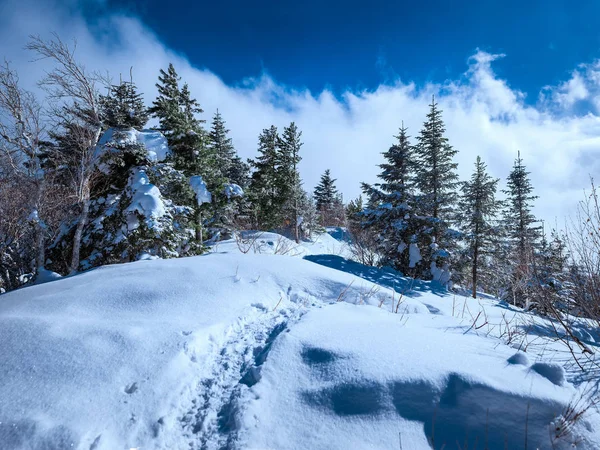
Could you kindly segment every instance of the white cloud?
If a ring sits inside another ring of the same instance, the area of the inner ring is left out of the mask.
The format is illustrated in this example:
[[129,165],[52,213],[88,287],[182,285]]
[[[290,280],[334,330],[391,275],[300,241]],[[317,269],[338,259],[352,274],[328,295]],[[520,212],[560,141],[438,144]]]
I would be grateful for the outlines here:
[[506,81],[498,78],[492,68],[493,61],[503,56],[477,51],[467,62],[464,75],[460,79],[421,86],[397,80],[371,91],[347,91],[337,99],[331,92],[312,93],[304,89],[292,89],[277,82],[267,75],[247,78],[235,86],[228,86],[210,71],[196,68],[185,57],[161,43],[155,34],[136,18],[115,13],[102,15],[91,25],[85,21],[76,2],[36,2],[8,0],[0,8],[0,40],[4,54],[19,70],[24,81],[31,85],[42,75],[44,63],[30,63],[32,57],[22,49],[31,33],[47,36],[52,31],[58,31],[63,39],[78,38],[77,54],[87,67],[110,72],[117,79],[120,73],[128,76],[130,66],[134,66],[134,77],[149,102],[153,98],[158,71],[172,61],[203,107],[208,122],[217,107],[225,117],[237,148],[243,157],[255,157],[257,137],[262,129],[272,124],[282,127],[294,119],[304,134],[303,160],[300,166],[306,187],[311,189],[325,169],[330,168],[346,198],[358,196],[360,181],[375,181],[382,152],[389,148],[402,120],[413,137],[418,133],[433,94],[442,107],[450,141],[459,151],[458,160],[461,178],[469,177],[476,155],[482,155],[493,175],[504,180],[519,149],[529,169],[538,196],[536,212],[547,221],[559,220],[572,211],[588,181],[588,176],[600,172],[600,118],[594,114],[576,114],[572,107],[579,101],[589,101],[592,105],[600,82],[600,65],[596,63],[579,66],[565,83],[545,88],[536,106],[526,105],[524,94],[510,87]]

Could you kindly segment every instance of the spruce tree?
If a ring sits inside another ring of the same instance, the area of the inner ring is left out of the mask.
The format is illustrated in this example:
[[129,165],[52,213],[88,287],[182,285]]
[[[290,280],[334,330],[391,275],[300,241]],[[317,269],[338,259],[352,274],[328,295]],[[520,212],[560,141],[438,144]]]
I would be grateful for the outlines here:
[[320,216],[320,221],[323,226],[339,226],[343,221],[343,205],[341,201],[340,196],[335,186],[335,182],[336,180],[331,177],[329,168],[323,174],[319,183],[315,188],[314,192],[314,196],[316,204],[316,208]]
[[280,167],[278,173],[278,186],[282,195],[285,199],[287,213],[285,218],[291,226],[294,236],[295,241],[299,244],[299,204],[303,191],[297,166],[301,159],[299,155],[299,151],[302,145],[301,138],[302,133],[297,127],[293,121],[288,127],[285,127],[278,145],[279,149]]
[[148,120],[149,113],[144,104],[142,94],[138,93],[134,82],[122,82],[118,85],[112,85],[109,89],[109,93],[105,96],[101,95],[99,101],[102,120],[107,127],[116,128],[134,128],[140,131],[145,126]]
[[486,166],[478,155],[475,165],[475,170],[470,180],[462,183],[462,193],[458,205],[459,212],[458,221],[464,232],[464,237],[467,244],[467,251],[470,264],[472,291],[472,297],[476,298],[477,288],[481,278],[487,276],[487,268],[486,259],[493,253],[495,234],[494,219],[502,204],[495,197],[497,186],[499,180],[491,177],[486,171]]
[[418,143],[415,147],[414,157],[415,167],[415,183],[419,192],[418,211],[421,217],[427,218],[429,225],[418,238],[421,253],[425,270],[429,267],[435,279],[434,271],[441,265],[446,265],[451,251],[456,243],[452,233],[449,233],[449,227],[453,219],[453,207],[457,199],[458,176],[456,172],[458,165],[452,161],[457,152],[449,143],[445,135],[445,127],[441,116],[442,112],[433,98],[429,113],[418,138]]
[[151,115],[159,119],[159,125],[158,129],[169,139],[173,137],[177,131],[178,127],[176,125],[179,119],[180,113],[180,90],[178,85],[180,78],[177,74],[173,65],[170,63],[166,72],[162,69],[160,70],[159,81],[156,85],[158,92],[158,96],[148,111]]
[[321,176],[319,184],[315,187],[314,194],[316,205],[318,211],[330,209],[333,205],[335,200],[338,196],[338,192],[335,186],[335,179],[332,178],[328,168]]
[[369,200],[369,204],[363,213],[363,226],[370,229],[377,237],[378,248],[382,255],[382,263],[389,265],[404,273],[414,272],[415,262],[410,260],[409,251],[410,245],[414,243],[419,226],[419,220],[414,214],[415,199],[413,191],[414,179],[412,171],[414,150],[410,143],[406,128],[402,125],[396,143],[383,153],[386,162],[380,165],[382,171],[379,177],[383,182],[372,186],[363,182],[362,189]]
[[532,212],[532,203],[538,197],[533,194],[533,188],[529,179],[529,173],[524,165],[519,152],[507,181],[507,188],[504,192],[507,196],[506,207],[504,211],[504,219],[513,258],[513,268],[511,288],[514,303],[527,303],[527,290],[531,284],[531,279],[535,253],[539,247],[541,234],[540,227],[536,225],[537,220]]
[[261,229],[271,229],[279,227],[282,222],[282,207],[285,200],[279,188],[280,177],[278,173],[280,166],[280,157],[278,145],[279,138],[277,129],[274,125],[269,128],[263,130],[259,137],[258,158],[248,161],[253,169],[248,193],[252,206],[255,226]]
[[208,137],[209,145],[213,152],[216,160],[218,169],[224,178],[229,178],[233,163],[236,153],[231,139],[228,135],[229,131],[225,126],[225,122],[218,110],[217,110],[213,118],[211,129],[209,132]]

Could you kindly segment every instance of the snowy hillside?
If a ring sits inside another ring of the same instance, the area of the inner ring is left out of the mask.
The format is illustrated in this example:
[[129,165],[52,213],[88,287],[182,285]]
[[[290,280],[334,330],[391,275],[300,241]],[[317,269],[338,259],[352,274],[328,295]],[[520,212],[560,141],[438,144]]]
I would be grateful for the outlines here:
[[[274,449],[421,449],[436,448],[539,449],[563,448],[594,449],[600,447],[600,415],[591,410],[558,439],[554,439],[566,406],[580,395],[584,385],[574,385],[575,376],[561,367],[556,344],[543,336],[544,322],[494,300],[476,300],[450,295],[435,283],[414,281],[345,259],[342,243],[327,235],[298,246],[275,234],[264,233],[254,239],[252,251],[233,239],[214,246],[208,255],[168,260],[143,261],[103,267],[72,277],[0,295],[0,339],[3,349],[0,371],[0,447],[10,449],[208,449],[231,448]],[[510,344],[521,347],[528,339],[545,341],[519,352],[507,343],[502,323],[521,329],[535,319],[536,335],[520,333]],[[285,246],[296,249],[277,254]]]

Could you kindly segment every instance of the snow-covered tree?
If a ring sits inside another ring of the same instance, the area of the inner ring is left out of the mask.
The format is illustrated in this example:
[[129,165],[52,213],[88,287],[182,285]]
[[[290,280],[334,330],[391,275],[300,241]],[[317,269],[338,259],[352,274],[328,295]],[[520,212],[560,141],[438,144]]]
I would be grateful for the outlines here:
[[142,94],[138,93],[134,82],[122,82],[118,85],[114,85],[110,86],[108,95],[101,95],[99,99],[101,114],[102,119],[106,127],[115,128],[133,128],[140,130],[147,124],[149,115],[148,111],[144,104]]
[[497,231],[495,224],[495,217],[501,207],[501,202],[496,199],[497,184],[499,180],[491,177],[487,172],[485,164],[478,155],[475,165],[475,170],[469,181],[463,182],[461,187],[462,193],[458,203],[458,221],[464,233],[463,237],[466,243],[466,252],[470,268],[472,292],[472,297],[476,298],[478,285],[483,281],[485,287],[489,270],[489,260],[493,254]]
[[415,184],[419,192],[417,206],[418,214],[430,223],[418,237],[418,242],[425,270],[431,269],[434,279],[439,278],[436,274],[440,267],[447,266],[451,251],[456,243],[456,235],[450,228],[454,215],[454,206],[457,199],[458,176],[456,170],[458,165],[452,160],[457,152],[449,143],[445,135],[445,128],[440,110],[433,98],[429,112],[417,140],[414,152]]
[[410,258],[410,247],[416,245],[416,236],[419,232],[420,220],[415,216],[414,209],[415,205],[413,167],[414,150],[410,143],[406,128],[401,127],[395,144],[382,154],[387,162],[380,165],[382,170],[379,177],[382,181],[374,186],[363,183],[362,188],[369,201],[369,205],[363,212],[363,226],[370,229],[375,233],[378,245],[378,249],[382,256],[382,263],[391,266],[405,274],[414,273],[418,262]]

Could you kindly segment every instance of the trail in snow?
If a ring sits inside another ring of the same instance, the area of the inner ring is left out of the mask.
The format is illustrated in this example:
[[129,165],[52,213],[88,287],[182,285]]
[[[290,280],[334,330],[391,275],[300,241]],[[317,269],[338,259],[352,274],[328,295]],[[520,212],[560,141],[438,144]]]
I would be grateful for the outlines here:
[[189,441],[189,449],[232,449],[237,448],[238,435],[246,397],[252,395],[249,389],[260,381],[262,367],[274,342],[280,334],[289,330],[289,326],[298,321],[307,309],[297,305],[273,311],[262,305],[256,303],[249,314],[240,318],[225,332],[224,343],[215,345],[209,356],[203,363],[207,375],[202,377],[196,387],[197,394],[188,410],[181,419],[184,434]]

